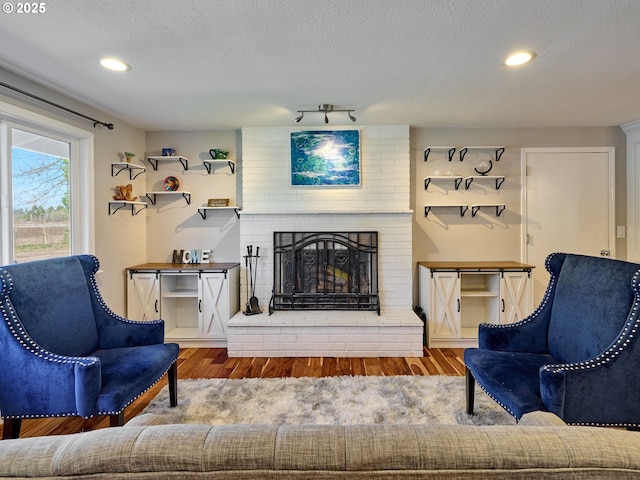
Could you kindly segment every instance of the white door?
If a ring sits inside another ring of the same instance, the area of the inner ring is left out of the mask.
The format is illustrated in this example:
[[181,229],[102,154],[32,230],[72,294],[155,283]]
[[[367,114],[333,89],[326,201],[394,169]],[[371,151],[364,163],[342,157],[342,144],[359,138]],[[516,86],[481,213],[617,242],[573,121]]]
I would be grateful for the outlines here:
[[215,273],[211,274],[201,274],[199,298],[200,332],[201,337],[222,337],[226,336],[227,328],[227,321],[229,318],[229,307],[228,284],[226,280],[226,275],[222,273]]
[[160,318],[160,303],[159,299],[160,287],[159,275],[155,272],[151,273],[130,273],[127,288],[127,316],[129,319],[136,320],[150,321]]
[[432,299],[430,315],[428,320],[429,324],[429,341],[437,339],[454,338],[460,338],[460,280],[457,272],[434,272],[431,284],[431,293]]
[[529,274],[526,272],[513,272],[505,271],[502,275],[500,288],[501,296],[501,304],[500,323],[504,324],[509,323],[514,323],[524,319],[532,310],[531,306],[530,283]]
[[544,267],[544,261],[548,254],[555,252],[574,253],[597,256],[615,256],[615,190],[614,165],[615,151],[613,147],[595,148],[522,148],[523,221],[524,241],[523,261],[536,267],[532,272],[534,304],[538,305],[544,294],[549,276]]

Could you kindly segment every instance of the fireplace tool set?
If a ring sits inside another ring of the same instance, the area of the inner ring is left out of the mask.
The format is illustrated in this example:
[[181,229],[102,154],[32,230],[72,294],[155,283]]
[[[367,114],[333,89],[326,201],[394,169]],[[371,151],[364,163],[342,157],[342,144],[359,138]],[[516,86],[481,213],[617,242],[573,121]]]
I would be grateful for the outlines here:
[[246,315],[262,314],[259,304],[258,299],[255,295],[255,291],[257,276],[257,264],[259,256],[259,246],[256,247],[255,256],[253,253],[253,245],[247,245],[247,255],[244,256],[247,279],[246,283],[247,293],[247,302],[245,311],[243,313]]

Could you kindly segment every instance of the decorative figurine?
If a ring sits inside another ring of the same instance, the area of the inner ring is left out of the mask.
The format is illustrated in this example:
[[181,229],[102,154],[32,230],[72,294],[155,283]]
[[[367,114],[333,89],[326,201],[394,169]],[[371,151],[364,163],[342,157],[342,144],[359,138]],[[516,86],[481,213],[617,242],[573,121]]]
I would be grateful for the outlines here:
[[477,165],[474,169],[477,174],[484,176],[486,175],[492,170],[493,166],[493,162],[490,160],[482,160],[477,163]]
[[130,202],[136,201],[138,197],[131,197],[132,193],[132,184],[129,184],[125,186],[116,186],[115,189],[118,195],[114,195],[113,198],[114,200],[125,201],[132,201]]

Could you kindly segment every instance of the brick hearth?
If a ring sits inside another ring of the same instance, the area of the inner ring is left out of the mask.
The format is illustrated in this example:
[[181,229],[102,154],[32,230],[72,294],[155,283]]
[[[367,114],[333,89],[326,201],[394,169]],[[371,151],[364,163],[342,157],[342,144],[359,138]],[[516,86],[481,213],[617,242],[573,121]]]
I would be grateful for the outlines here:
[[379,316],[374,312],[307,311],[301,312],[275,312],[270,316],[266,313],[260,315],[246,316],[240,312],[229,322],[228,337],[228,354],[232,357],[287,357],[294,356],[317,357],[403,357],[422,356],[423,323],[412,311],[405,309],[388,309]]

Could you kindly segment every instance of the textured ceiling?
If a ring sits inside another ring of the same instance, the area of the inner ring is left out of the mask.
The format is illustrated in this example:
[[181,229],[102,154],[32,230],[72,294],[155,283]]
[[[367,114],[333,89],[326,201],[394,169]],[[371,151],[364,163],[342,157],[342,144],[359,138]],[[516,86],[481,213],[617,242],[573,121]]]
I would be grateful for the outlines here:
[[[245,126],[293,126],[297,109],[314,109],[323,102],[354,109],[359,124],[407,124],[420,127],[509,127],[612,126],[640,119],[640,60],[640,0],[129,0],[50,0],[43,14],[0,14],[0,65],[87,103],[146,130],[186,130],[233,129]],[[535,50],[539,57],[530,65],[511,70],[501,64],[506,54],[517,49]],[[98,58],[107,55],[119,56],[133,66],[128,73],[107,72],[98,65]],[[321,114],[306,115],[301,124],[322,124]],[[330,124],[350,123],[345,114],[330,114]]]

